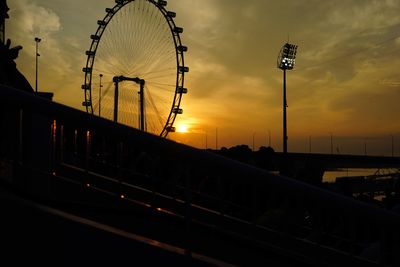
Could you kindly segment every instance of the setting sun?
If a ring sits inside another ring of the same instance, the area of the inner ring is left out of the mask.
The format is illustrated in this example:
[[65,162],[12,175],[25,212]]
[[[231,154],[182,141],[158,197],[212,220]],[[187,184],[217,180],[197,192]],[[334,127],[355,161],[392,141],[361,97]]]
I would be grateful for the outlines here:
[[188,131],[188,126],[183,124],[178,126],[177,127],[177,132],[182,133],[187,133]]

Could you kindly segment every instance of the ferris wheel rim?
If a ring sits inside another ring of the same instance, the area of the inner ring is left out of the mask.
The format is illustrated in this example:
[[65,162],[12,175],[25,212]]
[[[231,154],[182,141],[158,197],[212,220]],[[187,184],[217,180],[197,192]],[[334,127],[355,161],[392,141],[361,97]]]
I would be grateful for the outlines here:
[[[182,96],[187,93],[187,89],[184,86],[185,74],[190,70],[186,65],[185,67],[184,54],[187,50],[187,47],[183,45],[180,36],[183,31],[183,28],[177,27],[173,19],[177,14],[174,12],[169,11],[164,7],[167,5],[167,1],[161,0],[144,0],[156,7],[163,16],[168,26],[174,43],[176,63],[176,76],[175,89],[171,107],[163,128],[159,134],[162,137],[166,137],[169,132],[175,132],[173,125],[178,114],[182,114],[183,111],[181,107]],[[115,5],[111,8],[106,8],[106,14],[103,20],[98,20],[97,22],[98,26],[95,34],[91,35],[90,37],[92,41],[89,50],[86,51],[87,60],[86,61],[86,65],[82,70],[85,76],[84,83],[81,88],[84,90],[84,101],[82,104],[88,113],[94,114],[92,96],[92,89],[93,67],[95,63],[96,52],[104,32],[107,26],[114,16],[116,14],[125,6],[136,0],[116,0]]]

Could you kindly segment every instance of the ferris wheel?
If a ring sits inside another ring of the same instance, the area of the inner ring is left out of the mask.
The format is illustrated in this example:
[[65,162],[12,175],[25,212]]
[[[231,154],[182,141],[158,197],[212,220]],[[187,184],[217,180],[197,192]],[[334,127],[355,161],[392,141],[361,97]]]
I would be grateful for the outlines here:
[[182,95],[188,93],[184,85],[184,75],[190,70],[184,63],[184,53],[188,51],[186,46],[182,45],[180,35],[184,29],[176,26],[174,20],[176,13],[166,10],[167,1],[159,0],[116,0],[114,8],[106,8],[106,14],[103,19],[97,21],[98,27],[96,33],[90,36],[91,40],[91,47],[86,53],[87,58],[86,65],[83,69],[85,78],[82,87],[84,91],[84,100],[82,104],[88,112],[106,118],[164,137],[175,130],[173,125],[177,116],[183,112],[181,106]]

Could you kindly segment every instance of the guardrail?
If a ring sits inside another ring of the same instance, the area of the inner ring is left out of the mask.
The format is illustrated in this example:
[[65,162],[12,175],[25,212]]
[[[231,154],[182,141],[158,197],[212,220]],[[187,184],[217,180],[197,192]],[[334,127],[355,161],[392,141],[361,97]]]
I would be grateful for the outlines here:
[[[236,236],[251,243],[316,266],[336,266],[347,264],[354,266],[398,266],[400,262],[400,216],[393,212],[377,208],[351,199],[286,177],[274,175],[265,171],[201,150],[190,147],[94,116],[48,100],[7,87],[0,86],[0,160],[4,166],[13,166],[3,170],[0,176],[15,186],[24,189],[35,183],[34,179],[25,175],[31,171],[46,173],[55,179],[67,178],[72,182],[80,184],[88,190],[96,190],[128,202],[143,203],[149,207],[170,212],[190,223],[200,223]],[[24,170],[23,175],[19,175],[20,170]]]

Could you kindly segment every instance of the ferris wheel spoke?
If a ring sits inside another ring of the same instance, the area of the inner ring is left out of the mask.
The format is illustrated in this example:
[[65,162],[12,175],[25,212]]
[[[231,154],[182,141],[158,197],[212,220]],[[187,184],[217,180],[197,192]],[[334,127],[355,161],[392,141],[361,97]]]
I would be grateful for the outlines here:
[[153,86],[158,87],[158,88],[167,90],[168,89],[164,89],[168,87],[173,88],[175,89],[176,85],[174,84],[168,84],[164,83],[154,82],[150,81],[152,82],[148,82],[147,84],[151,84]]
[[145,92],[146,92],[149,100],[150,105],[151,105],[155,112],[156,117],[157,115],[158,120],[160,123],[161,126],[163,122],[161,115],[161,114],[158,110],[157,106],[156,106],[154,101],[152,97],[151,91],[147,88]]

